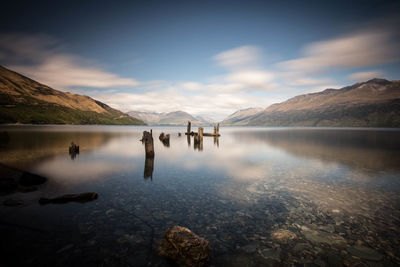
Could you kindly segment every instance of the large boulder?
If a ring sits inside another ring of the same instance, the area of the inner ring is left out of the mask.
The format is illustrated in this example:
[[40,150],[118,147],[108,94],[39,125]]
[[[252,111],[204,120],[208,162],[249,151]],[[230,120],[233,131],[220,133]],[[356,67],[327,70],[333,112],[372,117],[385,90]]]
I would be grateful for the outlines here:
[[169,258],[173,260],[180,266],[193,266],[197,267],[208,266],[210,262],[211,254],[211,248],[210,243],[206,240],[198,236],[187,228],[179,226],[174,226],[167,229],[164,235],[159,248],[159,255]]
[[46,178],[38,175],[26,172],[23,172],[23,173],[19,180],[19,184],[23,186],[30,186],[39,185],[44,183],[48,180]]

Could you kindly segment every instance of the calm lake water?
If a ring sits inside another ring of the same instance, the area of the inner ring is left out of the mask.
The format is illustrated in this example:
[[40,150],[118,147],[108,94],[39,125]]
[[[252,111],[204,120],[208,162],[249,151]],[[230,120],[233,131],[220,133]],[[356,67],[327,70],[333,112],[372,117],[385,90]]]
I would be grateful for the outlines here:
[[[205,137],[202,147],[193,148],[193,140],[183,135],[185,127],[70,126],[1,126],[0,132],[8,131],[9,140],[2,140],[0,151],[0,164],[48,177],[48,182],[38,187],[37,191],[0,196],[1,265],[29,266],[175,266],[158,256],[156,250],[165,230],[174,225],[184,226],[210,241],[213,251],[212,266],[258,266],[281,265],[334,266],[364,264],[359,266],[395,266],[400,264],[400,130],[378,129],[292,128],[235,128],[221,127],[221,138]],[[93,202],[39,205],[38,198],[91,191],[98,192],[99,198]],[[144,145],[139,141],[143,131],[152,128],[155,145],[155,162],[145,161]],[[67,151],[72,140],[80,146],[80,154],[72,158]],[[164,146],[157,138],[162,131],[171,134],[170,147]],[[3,201],[10,198],[23,200],[24,205],[16,207],[3,206]]]

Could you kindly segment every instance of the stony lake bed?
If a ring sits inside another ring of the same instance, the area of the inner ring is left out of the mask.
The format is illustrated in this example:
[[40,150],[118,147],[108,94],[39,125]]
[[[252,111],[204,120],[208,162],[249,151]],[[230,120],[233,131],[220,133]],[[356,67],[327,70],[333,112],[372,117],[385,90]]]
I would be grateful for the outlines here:
[[[152,127],[106,126],[1,126],[0,131],[8,134],[1,139],[0,162],[5,167],[46,177],[48,181],[28,190],[18,189],[0,196],[1,265],[8,266],[175,266],[173,262],[158,255],[157,248],[166,229],[175,225],[186,227],[210,242],[212,250],[211,266],[400,266],[400,129],[342,128],[273,128],[221,127],[221,138],[205,137],[201,147],[194,147],[193,138],[177,135],[186,131],[184,127],[153,127],[155,157],[153,161],[146,161],[144,147],[140,141],[143,131]],[[38,199],[81,192],[98,192],[98,198],[90,202],[40,205]],[[68,146],[72,141],[80,146],[80,154],[69,155]],[[171,135],[169,147],[157,140],[161,132]],[[3,168],[3,180],[7,173]]]

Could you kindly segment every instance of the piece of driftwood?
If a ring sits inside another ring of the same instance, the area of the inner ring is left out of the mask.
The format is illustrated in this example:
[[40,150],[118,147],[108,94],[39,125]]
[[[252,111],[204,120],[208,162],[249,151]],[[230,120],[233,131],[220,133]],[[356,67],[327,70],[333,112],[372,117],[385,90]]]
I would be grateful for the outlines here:
[[187,228],[179,226],[173,226],[165,231],[163,238],[160,243],[158,251],[159,255],[160,255],[173,260],[180,266],[191,266],[202,267],[209,266],[212,252],[211,247],[209,242],[203,238],[200,237]]
[[83,203],[87,202],[92,201],[98,198],[98,194],[95,192],[86,192],[88,193],[72,194],[68,194],[60,196],[53,198],[40,198],[39,200],[39,204],[43,205],[51,203],[58,204],[62,204],[70,202],[78,202]]
[[154,158],[155,153],[154,152],[154,143],[152,135],[152,130],[150,130],[150,132],[145,131],[143,132],[143,136],[141,140],[145,145],[145,151],[146,157]]
[[162,132],[159,137],[159,139],[163,144],[164,146],[169,147],[170,143],[170,134],[165,134]]

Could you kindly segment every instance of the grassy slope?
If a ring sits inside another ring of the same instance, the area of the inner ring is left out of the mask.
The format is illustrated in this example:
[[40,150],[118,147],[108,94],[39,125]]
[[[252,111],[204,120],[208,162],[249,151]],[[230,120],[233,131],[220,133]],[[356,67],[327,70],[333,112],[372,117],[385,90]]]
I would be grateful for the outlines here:
[[136,125],[143,125],[144,123],[137,119],[127,116],[120,116],[122,114],[111,109],[106,113],[98,113],[91,111],[83,111],[74,109],[36,100],[35,101],[37,104],[29,104],[17,103],[11,104],[9,101],[6,106],[2,100],[3,105],[0,105],[0,123],[40,124],[110,124],[115,125],[119,124]]

